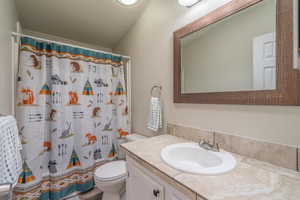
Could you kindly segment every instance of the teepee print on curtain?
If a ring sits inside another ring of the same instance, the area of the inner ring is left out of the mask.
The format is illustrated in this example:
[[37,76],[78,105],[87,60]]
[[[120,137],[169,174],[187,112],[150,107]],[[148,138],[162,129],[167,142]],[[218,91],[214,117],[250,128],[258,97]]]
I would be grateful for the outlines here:
[[94,95],[92,87],[90,82],[89,81],[88,79],[84,87],[82,94],[83,95],[87,96]]
[[41,95],[51,95],[51,91],[48,85],[46,84],[45,83],[39,93]]
[[20,184],[24,184],[29,183],[35,180],[36,179],[32,172],[28,166],[26,162],[27,161],[24,161],[23,166],[23,170],[18,179],[18,183]]
[[125,95],[126,93],[121,82],[119,82],[116,89],[115,94],[116,95]]
[[72,152],[71,158],[67,167],[67,169],[69,169],[73,167],[80,166],[81,166],[80,160],[79,159],[74,149]]
[[23,37],[21,39],[19,73],[17,100],[18,104],[16,112],[20,134],[23,142],[24,156],[24,168],[19,180],[19,184],[14,188],[15,200],[27,199],[34,200],[59,200],[74,192],[85,192],[91,190],[94,186],[93,171],[97,165],[115,158],[117,154],[116,147],[118,137],[128,130],[128,118],[122,114],[127,105],[126,89],[122,58],[106,54],[89,51],[77,48],[46,43]]

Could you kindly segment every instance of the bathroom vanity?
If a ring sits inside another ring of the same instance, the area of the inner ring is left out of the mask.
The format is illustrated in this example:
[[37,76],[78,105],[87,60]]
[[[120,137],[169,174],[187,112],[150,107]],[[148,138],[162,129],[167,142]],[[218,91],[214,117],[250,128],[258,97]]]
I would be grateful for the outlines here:
[[122,148],[126,153],[129,175],[126,185],[127,189],[127,198],[131,200],[151,200],[155,199],[160,200],[212,200],[216,199],[221,200],[272,200],[276,199],[281,200],[300,200],[300,174],[295,171],[275,166],[264,162],[249,158],[236,154],[232,154],[235,158],[237,162],[235,169],[225,174],[210,176],[186,173],[172,168],[165,164],[161,158],[161,152],[165,147],[173,144],[190,142],[181,138],[169,135],[164,135],[125,144],[121,144]]

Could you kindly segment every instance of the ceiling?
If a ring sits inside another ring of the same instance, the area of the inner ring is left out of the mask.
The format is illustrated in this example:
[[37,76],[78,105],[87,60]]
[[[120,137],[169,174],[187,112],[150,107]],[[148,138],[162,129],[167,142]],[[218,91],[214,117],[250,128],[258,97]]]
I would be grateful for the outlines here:
[[53,35],[63,37],[69,39],[101,46],[103,47],[112,48],[116,46],[120,40],[127,32],[136,21],[145,8],[148,1],[150,0],[141,0],[135,5],[130,7],[121,5],[115,0],[15,0],[22,28],[34,31]]

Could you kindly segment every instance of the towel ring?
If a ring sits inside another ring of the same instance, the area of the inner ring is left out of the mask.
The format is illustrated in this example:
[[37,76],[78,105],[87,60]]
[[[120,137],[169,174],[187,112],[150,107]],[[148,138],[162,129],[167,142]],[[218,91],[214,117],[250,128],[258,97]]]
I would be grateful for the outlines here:
[[154,85],[151,89],[151,92],[150,93],[153,98],[154,96],[154,94],[153,93],[155,89],[159,89],[159,98],[161,96],[162,86],[158,85]]

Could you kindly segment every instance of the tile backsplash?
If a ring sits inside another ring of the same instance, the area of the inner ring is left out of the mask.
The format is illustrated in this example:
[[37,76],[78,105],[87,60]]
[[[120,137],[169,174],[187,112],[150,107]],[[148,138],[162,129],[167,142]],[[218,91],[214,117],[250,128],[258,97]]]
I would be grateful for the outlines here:
[[[297,148],[285,145],[270,143],[262,141],[256,140],[251,139],[233,135],[215,132],[216,136],[216,142],[219,143],[221,148],[227,151],[245,156],[270,163],[279,166],[294,170],[297,170],[300,166],[299,161],[300,157],[299,153],[297,156]],[[212,142],[213,138],[213,132],[194,128],[177,125],[168,123],[167,128],[168,134],[183,138],[197,142],[201,139],[205,139]]]

